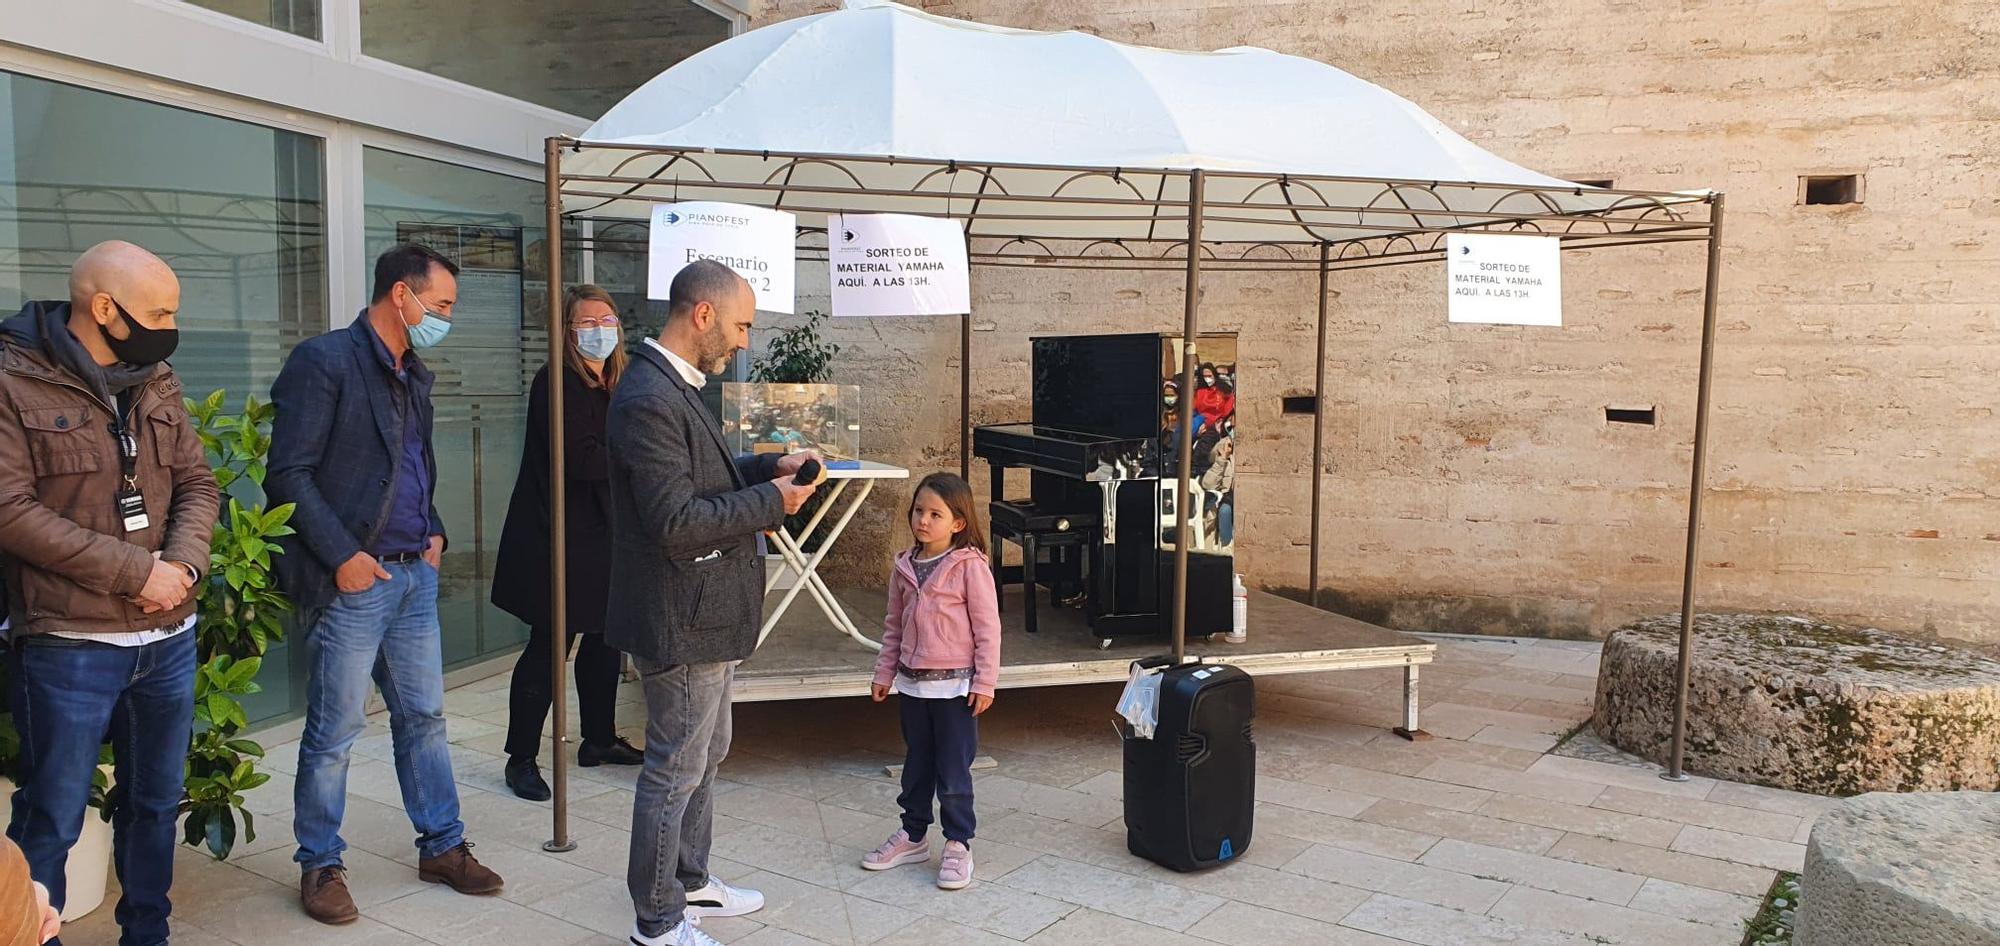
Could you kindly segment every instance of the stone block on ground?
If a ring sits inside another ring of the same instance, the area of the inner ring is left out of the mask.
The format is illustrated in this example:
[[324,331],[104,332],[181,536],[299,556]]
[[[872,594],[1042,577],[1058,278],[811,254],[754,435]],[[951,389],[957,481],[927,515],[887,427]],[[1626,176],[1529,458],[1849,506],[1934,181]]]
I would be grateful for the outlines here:
[[2000,804],[1985,793],[1956,792],[1901,795],[1878,793],[1853,798],[1821,817],[1810,836],[1793,946],[2000,946],[2000,902],[1991,895],[2000,870]]
[[[1719,778],[1821,794],[2000,789],[2000,662],[1967,650],[1867,629],[1767,615],[1700,615],[1696,621],[1691,670],[1685,770]],[[1637,621],[1613,632],[1603,648],[1592,729],[1618,748],[1665,764],[1671,740],[1679,631],[1678,614]]]

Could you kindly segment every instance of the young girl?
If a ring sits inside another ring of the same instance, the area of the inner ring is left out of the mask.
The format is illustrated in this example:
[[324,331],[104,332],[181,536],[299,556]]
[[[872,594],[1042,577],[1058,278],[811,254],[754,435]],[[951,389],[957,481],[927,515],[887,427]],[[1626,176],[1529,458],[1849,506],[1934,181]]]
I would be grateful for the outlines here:
[[1000,663],[1000,629],[994,580],[983,551],[985,542],[969,485],[957,475],[939,472],[923,478],[914,493],[908,517],[916,545],[897,556],[891,577],[883,643],[870,691],[875,702],[884,701],[892,691],[898,694],[902,729],[907,748],[899,802],[903,827],[862,860],[864,869],[881,870],[930,860],[926,838],[936,797],[946,841],[936,883],[949,891],[968,886],[974,874],[969,846],[975,830],[971,770],[977,746],[977,717],[991,706]]

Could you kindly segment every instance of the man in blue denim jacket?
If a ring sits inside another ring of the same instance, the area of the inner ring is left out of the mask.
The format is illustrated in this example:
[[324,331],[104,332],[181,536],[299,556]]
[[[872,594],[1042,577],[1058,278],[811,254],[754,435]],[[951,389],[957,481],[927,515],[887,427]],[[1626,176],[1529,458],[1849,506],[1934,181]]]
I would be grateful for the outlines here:
[[437,476],[431,442],[433,377],[415,352],[440,342],[450,327],[458,267],[429,248],[402,244],[377,259],[371,305],[349,326],[304,342],[292,352],[272,389],[275,412],[267,489],[274,502],[297,504],[278,564],[280,581],[300,612],[308,658],[307,713],[295,783],[294,820],[303,908],[320,922],[343,923],[359,917],[344,877],[342,825],[350,748],[362,730],[371,680],[380,687],[390,715],[395,764],[405,808],[417,833],[420,878],[470,894],[496,893],[503,880],[473,857],[464,835],[446,735],[437,582],[446,532],[432,502]]

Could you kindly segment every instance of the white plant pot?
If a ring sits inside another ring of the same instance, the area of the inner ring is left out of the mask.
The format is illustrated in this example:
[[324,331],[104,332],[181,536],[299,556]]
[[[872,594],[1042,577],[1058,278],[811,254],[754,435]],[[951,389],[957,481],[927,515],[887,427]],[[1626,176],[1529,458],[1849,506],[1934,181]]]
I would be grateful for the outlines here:
[[[97,808],[87,808],[79,838],[69,852],[65,867],[66,900],[62,918],[64,923],[71,923],[85,917],[102,905],[106,894],[113,850],[113,827],[103,820]],[[16,787],[8,779],[0,778],[0,790],[10,799]]]

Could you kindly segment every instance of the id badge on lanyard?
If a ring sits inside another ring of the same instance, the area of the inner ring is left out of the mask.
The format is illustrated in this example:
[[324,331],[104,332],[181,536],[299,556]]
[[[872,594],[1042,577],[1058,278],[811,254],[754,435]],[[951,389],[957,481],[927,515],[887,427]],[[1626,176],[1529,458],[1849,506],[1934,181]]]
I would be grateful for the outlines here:
[[136,481],[136,461],[138,457],[138,445],[136,436],[121,420],[113,431],[119,444],[121,467],[121,483],[115,499],[119,516],[127,533],[144,531],[150,524],[143,497]]

